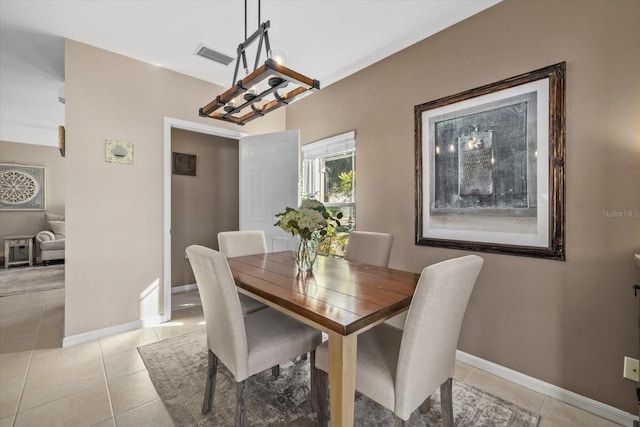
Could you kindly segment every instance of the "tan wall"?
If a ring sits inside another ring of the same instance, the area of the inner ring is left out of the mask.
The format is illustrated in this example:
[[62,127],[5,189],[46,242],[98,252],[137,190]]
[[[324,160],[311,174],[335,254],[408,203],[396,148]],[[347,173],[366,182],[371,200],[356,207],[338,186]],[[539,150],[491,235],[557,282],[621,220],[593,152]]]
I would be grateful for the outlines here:
[[218,249],[217,233],[221,231],[237,230],[239,226],[239,204],[238,193],[239,171],[239,153],[237,140],[176,129],[172,130],[172,151],[196,155],[197,176],[172,175],[172,224],[171,228],[172,244],[172,286],[196,283],[191,267],[184,256],[186,247],[192,244],[197,244]]
[[637,218],[605,218],[602,211],[639,209],[639,101],[638,66],[640,2],[634,1],[506,1],[290,106],[287,110],[287,129],[300,128],[303,143],[355,129],[357,136],[357,196],[359,229],[391,232],[395,236],[391,266],[416,271],[427,265],[465,252],[414,245],[414,106],[565,60],[567,64],[566,262],[482,253],[485,263],[467,312],[458,349],[632,413],[638,411],[633,382],[621,378],[623,355],[638,356],[638,307],[630,286],[638,281],[638,271],[632,255],[639,251],[639,222]]
[[[34,235],[39,231],[45,229],[44,212],[59,214],[65,214],[65,160],[56,147],[0,141],[0,162],[45,166],[45,211],[0,211],[0,244],[6,236],[19,235]],[[4,251],[3,243],[0,251]]]
[[[242,128],[198,117],[198,108],[206,104],[224,88],[73,41],[67,40],[65,44],[66,146],[67,185],[66,190],[67,239],[66,254],[65,337],[139,320],[141,296],[149,286],[163,287],[163,116],[261,134],[284,129],[285,112],[277,112]],[[109,138],[135,144],[133,165],[106,163],[104,144]]]

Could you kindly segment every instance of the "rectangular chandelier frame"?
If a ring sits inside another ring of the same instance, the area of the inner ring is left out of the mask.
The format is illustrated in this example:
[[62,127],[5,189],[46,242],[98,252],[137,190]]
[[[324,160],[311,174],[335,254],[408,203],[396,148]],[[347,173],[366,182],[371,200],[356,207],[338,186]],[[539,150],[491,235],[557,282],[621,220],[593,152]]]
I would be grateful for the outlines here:
[[[259,68],[258,65],[263,45],[269,55],[270,49],[269,40],[267,32],[270,26],[270,21],[266,21],[251,36],[238,46],[238,52],[233,80],[235,83],[241,59],[246,72],[248,71],[245,51],[255,40],[259,40],[255,63],[254,70],[243,79],[239,80],[230,88],[225,91],[204,107],[199,109],[199,116],[226,121],[239,125],[243,125],[250,121],[263,116],[271,111],[288,104],[307,91],[316,91],[320,89],[320,82],[305,76],[290,69],[269,58]],[[255,88],[267,78],[268,87],[258,94],[249,92],[251,88]],[[283,94],[278,93],[278,90],[284,89],[290,83],[294,83],[297,87]],[[275,99],[261,105],[257,104],[272,93]],[[229,103],[235,99],[243,99],[242,103],[235,105]],[[249,106],[250,111],[243,114],[241,111]]]

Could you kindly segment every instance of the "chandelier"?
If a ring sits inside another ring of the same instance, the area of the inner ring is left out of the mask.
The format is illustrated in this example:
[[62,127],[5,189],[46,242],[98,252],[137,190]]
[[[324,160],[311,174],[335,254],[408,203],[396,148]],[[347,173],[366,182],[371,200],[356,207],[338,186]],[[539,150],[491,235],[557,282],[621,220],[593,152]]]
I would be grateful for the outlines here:
[[[239,125],[243,125],[250,121],[263,116],[274,110],[292,102],[301,95],[308,91],[315,91],[320,89],[320,82],[296,72],[284,66],[271,49],[268,33],[270,26],[270,20],[260,24],[258,29],[251,36],[247,37],[247,0],[245,0],[245,40],[238,45],[236,63],[231,87],[218,96],[205,106],[199,109],[199,116],[227,121]],[[247,50],[256,40],[258,44],[253,70],[249,72],[247,57]],[[237,80],[241,60],[246,75],[243,79]],[[263,48],[267,57],[265,62],[259,66]],[[260,0],[258,0],[258,22],[260,22]]]

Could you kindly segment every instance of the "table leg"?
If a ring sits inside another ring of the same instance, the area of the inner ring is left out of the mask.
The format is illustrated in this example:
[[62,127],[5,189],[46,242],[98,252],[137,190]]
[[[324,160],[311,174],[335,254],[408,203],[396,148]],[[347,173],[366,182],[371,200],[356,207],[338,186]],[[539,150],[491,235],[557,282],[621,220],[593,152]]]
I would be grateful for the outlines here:
[[330,417],[332,426],[340,427],[353,426],[354,418],[355,390],[356,363],[357,347],[357,335],[354,334],[346,336],[333,332],[329,332],[329,375],[330,397]]

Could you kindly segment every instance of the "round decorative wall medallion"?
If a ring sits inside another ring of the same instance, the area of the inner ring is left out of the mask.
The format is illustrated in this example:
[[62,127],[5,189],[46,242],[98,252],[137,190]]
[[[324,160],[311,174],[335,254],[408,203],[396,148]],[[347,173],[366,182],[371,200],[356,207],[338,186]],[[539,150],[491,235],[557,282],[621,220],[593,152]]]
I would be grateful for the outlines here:
[[0,202],[12,205],[24,204],[32,200],[38,195],[40,188],[39,184],[35,177],[28,173],[18,170],[4,170],[0,172]]

